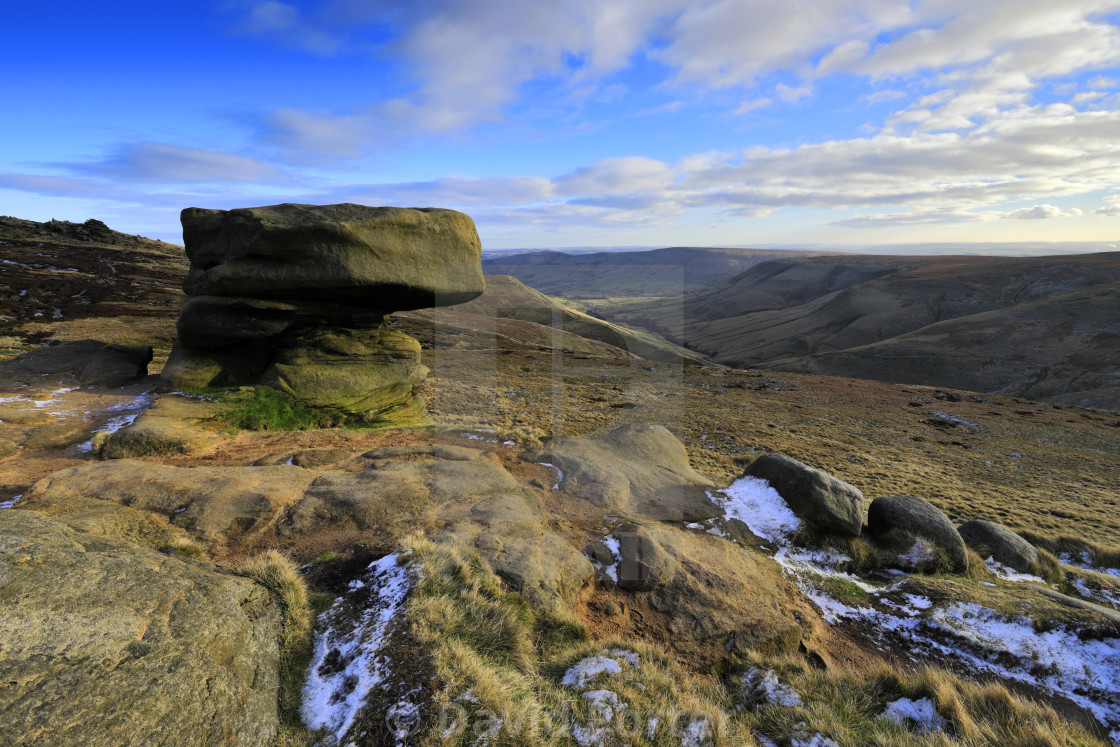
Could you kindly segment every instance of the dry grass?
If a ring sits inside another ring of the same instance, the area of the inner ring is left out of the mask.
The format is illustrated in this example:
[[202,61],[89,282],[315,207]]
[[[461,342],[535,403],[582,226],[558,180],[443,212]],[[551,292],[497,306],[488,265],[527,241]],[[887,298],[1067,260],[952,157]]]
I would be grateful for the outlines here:
[[[779,738],[797,731],[822,734],[843,745],[864,745],[882,747],[907,747],[921,745],[964,745],[970,747],[1055,747],[1059,745],[1107,745],[1048,706],[1017,697],[1001,685],[972,683],[935,667],[904,673],[884,667],[865,676],[841,672],[820,672],[795,659],[781,660],[754,658],[749,665],[777,671],[782,681],[795,689],[802,697],[803,705],[789,708],[766,706],[749,711],[745,716],[754,730]],[[944,732],[922,735],[904,725],[880,719],[888,703],[903,697],[913,700],[930,699],[948,726]]]

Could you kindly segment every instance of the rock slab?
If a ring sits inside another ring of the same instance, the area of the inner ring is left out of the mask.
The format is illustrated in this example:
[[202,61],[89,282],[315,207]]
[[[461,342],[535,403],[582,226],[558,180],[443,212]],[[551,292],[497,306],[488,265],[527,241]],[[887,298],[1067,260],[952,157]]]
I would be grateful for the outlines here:
[[270,743],[278,729],[280,609],[267,590],[255,582],[209,564],[168,556],[124,541],[77,530],[35,512],[15,509],[0,512],[0,621],[0,743],[28,745],[81,744],[95,746],[170,744],[263,746]]

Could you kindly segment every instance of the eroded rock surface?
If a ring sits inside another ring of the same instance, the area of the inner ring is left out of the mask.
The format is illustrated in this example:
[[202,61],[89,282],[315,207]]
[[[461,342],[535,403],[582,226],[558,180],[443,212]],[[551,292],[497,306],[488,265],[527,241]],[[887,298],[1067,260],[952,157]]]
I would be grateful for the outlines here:
[[0,380],[8,384],[32,384],[47,380],[57,381],[59,385],[89,385],[101,387],[120,387],[137,382],[147,375],[147,365],[153,359],[153,349],[149,346],[130,346],[107,343],[95,340],[82,340],[65,342],[41,348],[0,364]]
[[268,591],[254,582],[213,565],[164,555],[125,541],[80,530],[33,511],[0,511],[0,679],[4,684],[0,707],[0,742],[15,744],[147,745],[152,744],[267,745],[277,732],[280,609]]
[[664,520],[695,520],[722,515],[706,494],[706,489],[714,486],[710,480],[691,468],[684,446],[663,426],[648,424],[624,425],[600,437],[563,439],[552,443],[543,451],[526,455],[528,460],[553,464],[564,474],[561,488],[605,508],[631,510],[648,518]]

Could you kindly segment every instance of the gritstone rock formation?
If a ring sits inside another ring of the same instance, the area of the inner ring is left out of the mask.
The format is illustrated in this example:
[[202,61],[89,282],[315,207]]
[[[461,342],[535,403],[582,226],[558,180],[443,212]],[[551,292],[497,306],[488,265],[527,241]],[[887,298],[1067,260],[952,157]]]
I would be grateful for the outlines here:
[[423,406],[415,391],[428,372],[420,363],[420,343],[388,325],[388,312],[462,303],[482,294],[484,286],[480,262],[480,242],[471,219],[460,212],[438,209],[374,208],[351,204],[320,206],[285,204],[227,211],[186,208],[182,213],[185,249],[192,265],[182,285],[188,296],[177,321],[178,340],[162,375],[164,389],[262,384],[281,390],[312,406],[332,409],[373,422],[410,423],[424,418]]

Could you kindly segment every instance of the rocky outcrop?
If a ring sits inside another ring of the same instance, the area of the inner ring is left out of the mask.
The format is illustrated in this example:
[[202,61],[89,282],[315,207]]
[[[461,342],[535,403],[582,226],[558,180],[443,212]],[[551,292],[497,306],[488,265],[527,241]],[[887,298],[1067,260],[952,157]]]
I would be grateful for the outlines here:
[[603,507],[612,509],[625,508],[651,519],[693,521],[718,516],[722,513],[706,495],[706,489],[714,486],[711,481],[691,468],[684,446],[663,426],[647,424],[625,425],[603,436],[557,440],[540,452],[526,454],[524,459],[555,465],[564,475],[560,485],[562,489]]
[[983,556],[990,556],[1000,563],[1022,573],[1034,573],[1038,566],[1038,552],[1034,546],[1009,529],[998,523],[984,520],[970,520],[956,529],[964,542]]
[[150,744],[269,745],[278,729],[280,607],[267,590],[251,580],[209,564],[168,556],[120,539],[84,532],[36,512],[17,510],[0,511],[0,645],[0,681],[4,682],[0,708],[0,743],[30,745],[78,744],[109,747]]
[[824,472],[783,454],[766,454],[755,460],[743,474],[765,480],[780,494],[794,513],[816,531],[831,534],[858,536],[864,524],[866,500],[859,489]]
[[26,353],[8,362],[0,363],[0,379],[10,385],[20,384],[29,385],[49,381],[62,385],[86,385],[102,387],[120,387],[137,382],[147,375],[147,365],[153,359],[153,349],[149,346],[131,346],[112,344],[94,340],[83,340],[59,343]]
[[926,500],[912,496],[886,496],[872,501],[868,514],[868,533],[876,543],[898,553],[898,563],[909,571],[940,570],[944,557],[953,573],[964,573],[968,566],[967,554],[964,542],[951,521],[942,511]]
[[187,208],[182,214],[186,251],[192,265],[182,286],[189,296],[177,321],[178,339],[162,375],[164,389],[264,384],[287,393],[305,404],[361,417],[368,422],[412,423],[424,420],[423,406],[415,391],[428,372],[420,362],[420,343],[392,327],[385,315],[393,311],[458,304],[480,295],[485,288],[480,266],[480,244],[470,217],[454,211],[435,209],[373,208],[350,204],[319,206],[286,204],[228,211]]

